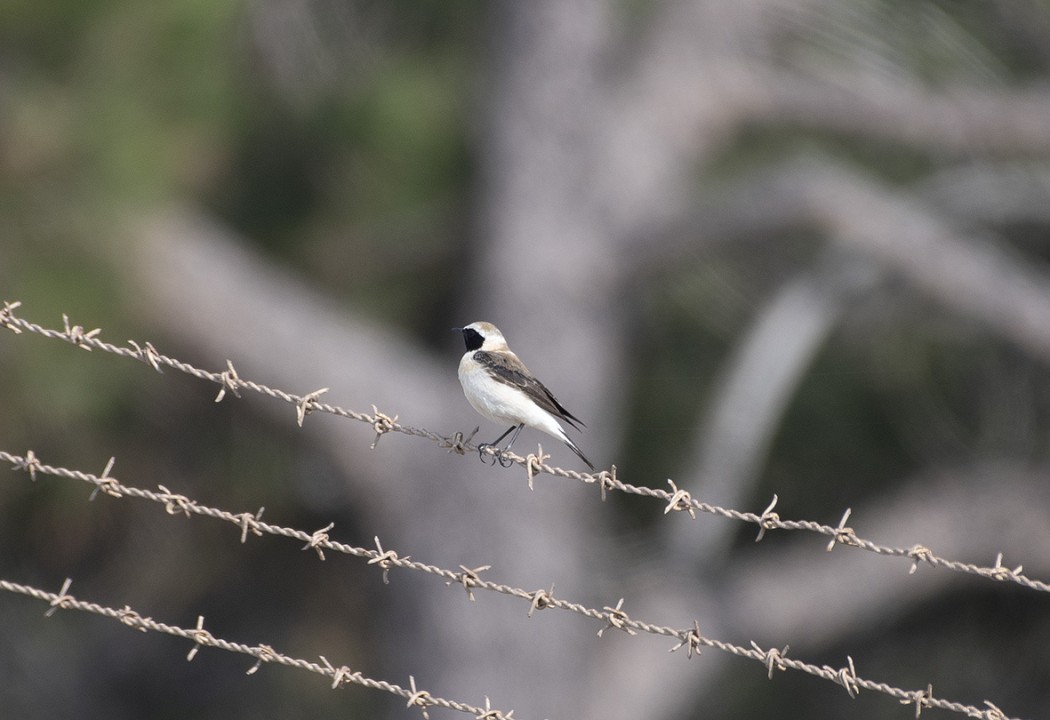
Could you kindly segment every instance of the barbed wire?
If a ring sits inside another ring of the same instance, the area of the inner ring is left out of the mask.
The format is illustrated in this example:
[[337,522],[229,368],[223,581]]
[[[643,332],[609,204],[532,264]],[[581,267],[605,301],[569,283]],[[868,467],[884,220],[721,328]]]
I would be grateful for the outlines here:
[[743,512],[701,501],[668,479],[671,490],[635,485],[619,480],[615,466],[596,473],[584,473],[546,464],[548,457],[540,447],[537,453],[524,456],[473,445],[460,431],[448,437],[427,429],[398,423],[398,415],[388,416],[373,406],[371,415],[325,403],[318,400],[329,388],[323,388],[299,395],[240,378],[231,361],[227,360],[227,369],[220,372],[207,371],[160,353],[150,342],[138,343],[129,339],[127,348],[100,340],[101,329],[86,330],[80,325],[71,324],[67,315],[63,314],[63,330],[47,328],[15,315],[13,311],[22,305],[17,301],[4,301],[0,314],[0,325],[18,333],[26,331],[51,339],[64,341],[89,351],[93,348],[145,363],[159,372],[168,367],[220,386],[215,402],[221,401],[228,392],[240,398],[240,390],[245,389],[292,404],[296,409],[298,426],[302,426],[308,413],[318,411],[370,424],[376,434],[371,446],[375,448],[383,434],[394,432],[429,439],[448,451],[463,454],[468,451],[486,453],[495,458],[524,467],[531,490],[535,475],[542,474],[599,486],[603,502],[610,490],[656,499],[665,503],[664,515],[673,511],[686,512],[695,519],[697,511],[758,525],[756,542],[761,541],[768,530],[799,530],[829,537],[826,549],[829,553],[837,545],[858,548],[882,556],[906,558],[912,562],[908,573],[915,574],[920,563],[1001,582],[1012,582],[1035,591],[1050,592],[1050,583],[1027,577],[1021,564],[1011,568],[1003,565],[1003,553],[998,553],[994,565],[986,566],[943,558],[921,543],[905,548],[889,546],[860,537],[846,524],[853,510],[847,508],[836,526],[805,520],[784,520],[774,510],[779,499],[776,494],[762,513]]
[[[462,566],[456,571],[402,557],[394,550],[384,549],[377,536],[374,549],[358,547],[332,540],[329,535],[334,523],[312,532],[270,524],[261,520],[263,511],[235,513],[201,504],[182,494],[173,493],[164,486],[158,486],[159,492],[123,484],[111,475],[116,460],[111,457],[101,475],[45,464],[30,450],[23,457],[0,450],[0,460],[10,463],[13,469],[26,472],[35,483],[38,473],[82,481],[94,485],[91,501],[101,492],[115,498],[135,497],[163,505],[168,514],[200,515],[228,522],[241,528],[241,543],[246,542],[248,534],[281,536],[304,542],[302,550],[313,549],[323,562],[325,549],[364,559],[383,570],[383,583],[389,583],[389,570],[395,567],[426,573],[446,580],[446,585],[461,585],[472,602],[474,589],[495,592],[529,602],[528,617],[538,610],[556,607],[605,623],[596,633],[600,637],[611,628],[633,635],[642,632],[678,640],[670,653],[685,647],[687,657],[700,653],[704,647],[712,647],[733,655],[757,661],[766,666],[770,680],[775,670],[796,670],[839,684],[853,699],[861,689],[879,692],[897,699],[903,704],[914,704],[917,718],[925,708],[938,708],[985,720],[1011,720],[995,705],[985,700],[985,709],[933,696],[932,683],[923,690],[910,691],[858,676],[852,658],[847,655],[847,665],[841,668],[816,665],[787,657],[788,647],[763,649],[753,641],[746,647],[702,635],[698,619],[691,628],[680,629],[631,618],[623,607],[624,599],[601,610],[554,596],[554,587],[532,591],[483,579],[480,574],[492,566],[469,568]],[[58,596],[38,591],[24,593],[43,599],[46,594],[53,606],[61,605],[67,588]],[[124,620],[119,611],[91,606],[90,611]],[[170,633],[196,640],[197,631],[176,629]],[[403,694],[405,689],[372,680],[382,689]],[[249,654],[263,660],[258,647],[240,646]],[[501,716],[487,709],[484,717],[496,720]],[[12,584],[0,580],[0,589]],[[297,666],[300,661],[291,661],[285,664]]]
[[44,615],[49,617],[59,609],[74,609],[118,620],[124,625],[143,632],[154,631],[190,640],[195,643],[187,655],[187,661],[192,661],[201,647],[213,647],[254,657],[256,661],[245,674],[253,675],[264,663],[274,663],[315,673],[332,679],[332,690],[351,683],[407,698],[407,707],[419,707],[425,720],[429,720],[428,707],[437,706],[471,715],[478,720],[513,720],[513,710],[506,713],[492,708],[487,696],[484,708],[442,698],[417,688],[414,677],[410,675],[408,688],[383,680],[376,680],[346,666],[335,667],[323,655],[319,657],[322,664],[285,655],[266,644],[252,645],[229,641],[214,635],[203,627],[204,617],[199,615],[195,628],[183,628],[156,621],[139,613],[126,605],[120,610],[78,599],[68,593],[72,581],[67,577],[59,593],[53,593],[27,585],[0,579],[0,589],[28,596],[48,603],[51,607]]

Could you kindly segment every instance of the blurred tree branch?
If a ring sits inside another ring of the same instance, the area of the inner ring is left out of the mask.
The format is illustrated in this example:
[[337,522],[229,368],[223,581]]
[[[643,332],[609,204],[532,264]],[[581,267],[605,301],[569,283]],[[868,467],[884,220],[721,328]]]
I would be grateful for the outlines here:
[[945,153],[967,156],[977,153],[1019,154],[1046,151],[1050,144],[1050,89],[1043,86],[1020,89],[966,85],[960,84],[935,90],[858,74],[838,73],[818,79],[785,72],[771,72],[755,78],[754,89],[742,103],[740,118],[745,123],[773,125],[786,124],[813,130],[829,131],[855,137],[880,140],[914,148],[924,153]]
[[[1038,83],[1003,88],[965,77],[929,90],[907,74],[884,76],[827,66],[783,69],[775,51],[783,2],[676,2],[649,9],[638,31],[606,2],[499,4],[493,15],[489,87],[481,100],[476,238],[462,266],[461,322],[484,319],[499,323],[536,371],[590,424],[584,445],[609,458],[616,438],[630,432],[626,410],[632,331],[647,321],[638,298],[667,273],[746,241],[760,255],[800,228],[821,239],[807,269],[776,279],[720,371],[720,382],[678,484],[729,505],[749,498],[791,398],[829,334],[847,318],[854,300],[882,291],[889,278],[957,315],[973,319],[1033,357],[1050,361],[1050,282],[1040,264],[986,229],[1004,205],[970,203],[967,187],[920,181],[901,189],[818,153],[747,172],[727,190],[710,191],[699,181],[742,130],[796,128],[894,144],[934,165],[973,155],[988,169],[1004,155],[1044,153],[1050,145],[1050,94]],[[514,496],[477,465],[435,466],[432,449],[413,445],[372,455],[346,443],[342,428],[325,423],[319,430],[324,445],[345,470],[351,494],[376,524],[400,534],[399,549],[432,548],[442,563],[491,562],[522,585],[555,583],[578,596],[596,595],[630,582],[635,608],[686,625],[697,615],[720,635],[766,632],[774,644],[800,626],[812,648],[899,610],[894,590],[914,602],[942,591],[946,584],[878,566],[885,585],[863,598],[835,577],[865,575],[872,560],[842,551],[834,556],[836,575],[828,575],[821,551],[764,549],[763,562],[722,561],[729,549],[727,524],[674,522],[632,565],[619,545],[593,542],[610,527],[609,510],[580,494]],[[282,275],[191,211],[148,224],[139,260],[130,274],[152,325],[284,385],[329,385],[362,403],[411,411],[417,423],[446,428],[451,418],[470,418],[449,365],[393,332],[343,312],[303,283]],[[506,620],[497,609],[479,605],[463,625],[446,621],[460,611],[461,598],[419,600],[406,592],[393,601],[409,642],[391,641],[392,665],[433,679],[435,693],[480,687],[526,716],[550,713],[587,717],[671,717],[721,672],[721,663],[658,663],[636,643],[584,647],[548,617],[529,626],[536,636],[496,662],[480,649],[502,637]],[[925,488],[926,476],[917,475],[895,496],[861,514],[888,538],[906,537],[979,556],[1000,540],[995,523],[949,524],[978,486]],[[1019,473],[982,506],[1033,529],[1044,518]],[[1018,216],[1043,223],[1046,193],[1021,180],[1024,194],[1003,186]],[[754,601],[805,577],[819,577],[813,588],[773,607]],[[855,604],[859,612],[820,623],[822,608]],[[701,587],[716,567],[726,590]],[[800,3],[800,12],[820,13],[829,2]],[[294,48],[281,47],[291,61],[303,60]],[[404,513],[415,504],[428,513]]]

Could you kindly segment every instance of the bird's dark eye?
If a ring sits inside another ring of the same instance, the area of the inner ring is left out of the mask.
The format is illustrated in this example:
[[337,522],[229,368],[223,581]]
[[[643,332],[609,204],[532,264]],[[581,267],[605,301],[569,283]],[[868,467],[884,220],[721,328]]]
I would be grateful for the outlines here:
[[462,331],[467,351],[471,351],[479,349],[484,344],[484,339],[482,335],[472,328],[463,328]]

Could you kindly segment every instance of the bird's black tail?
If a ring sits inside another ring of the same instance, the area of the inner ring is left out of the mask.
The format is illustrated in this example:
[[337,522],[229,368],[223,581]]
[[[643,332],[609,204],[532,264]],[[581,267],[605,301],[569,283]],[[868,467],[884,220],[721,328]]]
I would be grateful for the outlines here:
[[594,466],[587,458],[576,444],[563,432],[561,438],[566,445],[586,464],[591,471],[595,470]]

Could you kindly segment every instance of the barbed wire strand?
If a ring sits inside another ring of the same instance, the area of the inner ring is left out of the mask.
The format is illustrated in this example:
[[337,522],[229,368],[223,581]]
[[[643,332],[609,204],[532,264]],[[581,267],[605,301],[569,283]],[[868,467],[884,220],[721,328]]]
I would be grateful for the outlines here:
[[377,536],[375,549],[354,546],[332,540],[329,535],[334,523],[312,532],[270,524],[261,520],[262,511],[236,513],[200,504],[184,495],[173,493],[161,485],[158,492],[123,484],[110,474],[116,461],[111,457],[101,476],[77,470],[46,465],[30,450],[22,457],[0,450],[0,460],[11,463],[12,469],[25,471],[34,482],[38,473],[82,481],[95,486],[89,500],[102,492],[115,498],[134,497],[162,504],[168,514],[200,515],[226,521],[241,528],[241,543],[246,542],[248,534],[281,536],[304,542],[303,549],[313,549],[323,562],[325,549],[367,559],[383,571],[383,583],[389,583],[389,570],[394,567],[422,572],[445,579],[447,585],[461,585],[472,601],[474,589],[486,590],[528,601],[530,617],[537,610],[557,607],[605,623],[596,633],[600,638],[608,629],[618,629],[630,635],[640,632],[672,638],[679,642],[670,651],[686,648],[687,657],[700,653],[705,646],[765,664],[771,680],[774,670],[794,669],[839,684],[853,697],[862,689],[876,691],[897,699],[904,704],[915,704],[917,718],[923,709],[933,707],[987,720],[1010,720],[1001,710],[987,701],[985,709],[932,696],[932,684],[923,690],[910,691],[857,676],[851,657],[842,669],[816,665],[787,657],[788,647],[763,649],[753,641],[746,647],[701,635],[699,620],[691,628],[679,629],[630,618],[623,608],[623,598],[615,605],[597,609],[554,596],[554,588],[531,591],[482,579],[479,573],[491,569],[489,565],[472,569],[461,566],[459,572],[420,562],[383,547]]
[[1022,564],[1011,568],[1003,565],[1003,554],[999,553],[992,567],[948,559],[935,555],[929,547],[919,544],[906,548],[888,546],[860,537],[846,523],[852,511],[847,509],[837,526],[806,520],[784,520],[774,510],[779,498],[776,494],[763,513],[744,512],[701,501],[668,479],[672,491],[626,483],[618,478],[615,467],[595,473],[582,473],[546,464],[547,455],[539,448],[538,453],[522,456],[489,448],[481,450],[460,432],[447,436],[425,429],[399,423],[397,414],[392,417],[381,412],[374,405],[372,414],[350,410],[318,400],[329,388],[322,388],[302,395],[298,395],[240,378],[231,362],[227,359],[227,369],[220,372],[207,371],[158,352],[150,342],[138,343],[129,339],[127,348],[99,340],[100,329],[85,330],[82,326],[71,324],[67,315],[63,314],[63,330],[50,329],[16,316],[13,311],[21,306],[20,302],[4,301],[0,314],[0,325],[18,333],[25,331],[78,346],[86,350],[97,349],[145,363],[159,372],[168,367],[221,386],[215,401],[221,401],[228,392],[238,397],[240,390],[245,389],[292,404],[296,409],[299,426],[310,412],[319,411],[370,424],[376,434],[372,444],[373,450],[384,433],[393,432],[430,439],[451,452],[488,452],[492,457],[525,467],[530,490],[537,473],[599,486],[603,501],[610,490],[656,499],[666,503],[664,514],[682,510],[695,519],[697,511],[758,525],[757,542],[770,530],[791,530],[811,532],[829,538],[826,548],[829,552],[837,545],[857,548],[883,556],[907,558],[912,562],[908,573],[916,573],[920,563],[1001,582],[1012,582],[1035,591],[1050,592],[1050,583],[1024,576]]
[[346,666],[335,667],[323,656],[319,656],[322,664],[285,655],[268,645],[250,645],[226,640],[213,634],[203,627],[204,617],[199,615],[196,628],[183,628],[156,621],[126,606],[119,610],[91,602],[80,600],[68,593],[72,581],[67,578],[59,593],[53,593],[30,586],[0,579],[0,589],[28,596],[48,603],[52,607],[44,614],[51,617],[57,609],[74,609],[118,620],[125,625],[143,632],[154,631],[190,640],[195,643],[186,657],[191,662],[202,647],[213,647],[250,656],[256,659],[256,663],[247,670],[248,675],[254,674],[264,663],[274,663],[315,673],[332,679],[332,689],[338,689],[341,685],[354,684],[400,696],[408,701],[407,706],[420,708],[425,719],[429,720],[428,707],[437,706],[471,715],[478,720],[513,720],[513,710],[506,713],[492,709],[488,697],[484,708],[435,696],[424,690],[417,689],[414,677],[410,676],[408,689],[383,680],[372,679]]

